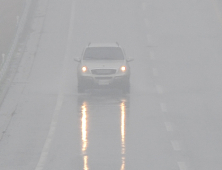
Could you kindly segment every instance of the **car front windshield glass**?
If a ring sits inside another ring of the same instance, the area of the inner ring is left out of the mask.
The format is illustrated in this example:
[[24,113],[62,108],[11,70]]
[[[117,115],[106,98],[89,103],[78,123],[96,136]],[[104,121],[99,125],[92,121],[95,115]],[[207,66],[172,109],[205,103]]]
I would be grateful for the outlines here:
[[116,47],[94,47],[96,48],[90,47],[92,48],[87,48],[84,54],[83,59],[84,60],[123,60],[124,58],[123,53],[121,49],[122,48]]

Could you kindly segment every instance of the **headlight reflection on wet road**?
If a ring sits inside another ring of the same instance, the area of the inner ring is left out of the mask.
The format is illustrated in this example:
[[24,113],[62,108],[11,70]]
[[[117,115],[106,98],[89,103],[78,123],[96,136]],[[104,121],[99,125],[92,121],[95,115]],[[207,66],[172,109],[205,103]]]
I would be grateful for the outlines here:
[[88,143],[87,138],[87,108],[86,103],[83,103],[81,113],[82,111],[82,120],[81,118],[82,122],[82,152],[84,153],[86,151]]
[[121,170],[125,170],[125,137],[126,133],[125,135],[126,120],[126,109],[125,100],[123,100],[120,106],[121,112],[121,138],[122,152],[121,150],[122,157],[122,161]]
[[89,169],[88,166],[88,157],[89,156],[85,155],[85,153],[87,149],[88,144],[88,140],[87,135],[88,135],[87,130],[87,106],[86,102],[84,102],[81,107],[81,112],[82,116],[81,120],[82,124],[81,128],[82,138],[82,153],[84,156],[83,155],[84,166],[84,170],[88,170]]
[[84,156],[84,170],[89,170],[88,165],[88,156]]
[[[88,140],[88,133],[89,129],[88,124],[89,123],[88,120],[89,111],[88,104],[86,101],[82,101],[80,107],[81,105],[81,146],[83,165],[83,170],[88,170],[90,169],[89,162],[89,153],[87,153],[89,141]],[[126,116],[127,112],[126,105],[127,101],[123,99],[123,100],[118,101],[118,105],[116,102],[116,106],[115,106],[119,115],[117,118],[119,117],[120,126],[119,129],[120,130],[119,132],[121,136],[120,141],[120,145],[118,146],[121,146],[119,152],[122,155],[120,156],[121,162],[121,166],[118,168],[121,170],[125,170],[126,162],[125,154],[126,150]],[[97,104],[96,106],[95,104],[95,108],[98,108]],[[94,106],[93,104],[92,107]]]

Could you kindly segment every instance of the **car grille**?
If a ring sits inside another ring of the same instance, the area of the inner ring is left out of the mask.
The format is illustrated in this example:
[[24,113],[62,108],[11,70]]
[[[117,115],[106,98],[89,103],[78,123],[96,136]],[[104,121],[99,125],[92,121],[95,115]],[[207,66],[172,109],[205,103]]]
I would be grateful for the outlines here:
[[116,73],[116,69],[95,69],[91,70],[92,74],[99,75],[108,75],[115,74]]
[[109,80],[113,78],[111,77],[95,77],[95,79],[100,80]]

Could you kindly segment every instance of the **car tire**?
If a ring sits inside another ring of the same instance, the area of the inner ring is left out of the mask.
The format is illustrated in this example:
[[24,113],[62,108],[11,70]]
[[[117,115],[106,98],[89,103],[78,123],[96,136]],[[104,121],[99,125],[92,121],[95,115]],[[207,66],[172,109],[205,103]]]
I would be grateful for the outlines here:
[[84,93],[85,91],[85,87],[81,84],[83,83],[78,83],[78,93]]
[[122,92],[125,94],[129,94],[130,92],[130,84],[129,80],[125,83],[124,84],[122,87]]
[[84,93],[85,91],[85,89],[84,88],[78,87],[78,93]]
[[129,85],[122,88],[122,92],[125,94],[129,94],[130,92],[130,86]]

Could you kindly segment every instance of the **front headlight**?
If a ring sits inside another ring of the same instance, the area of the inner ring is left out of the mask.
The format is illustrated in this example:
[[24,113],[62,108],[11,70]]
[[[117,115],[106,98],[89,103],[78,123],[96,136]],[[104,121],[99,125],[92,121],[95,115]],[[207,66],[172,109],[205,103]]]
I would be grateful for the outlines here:
[[123,66],[119,69],[123,72],[126,72],[126,66]]
[[86,73],[87,71],[87,67],[85,66],[84,65],[81,69],[83,73]]

